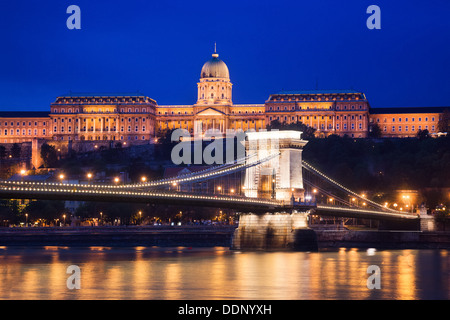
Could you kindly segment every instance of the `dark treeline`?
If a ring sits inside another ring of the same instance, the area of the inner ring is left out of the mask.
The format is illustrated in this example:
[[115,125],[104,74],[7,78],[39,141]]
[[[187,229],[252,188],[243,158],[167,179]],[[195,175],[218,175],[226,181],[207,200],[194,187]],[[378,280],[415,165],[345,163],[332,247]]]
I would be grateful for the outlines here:
[[[305,147],[304,152],[304,159],[334,179],[356,191],[361,190],[376,192],[388,192],[399,189],[415,189],[424,193],[428,189],[440,190],[450,187],[450,137],[420,139],[416,138],[386,139],[355,139],[333,135],[323,139],[311,139]],[[443,193],[441,201],[448,202]]]

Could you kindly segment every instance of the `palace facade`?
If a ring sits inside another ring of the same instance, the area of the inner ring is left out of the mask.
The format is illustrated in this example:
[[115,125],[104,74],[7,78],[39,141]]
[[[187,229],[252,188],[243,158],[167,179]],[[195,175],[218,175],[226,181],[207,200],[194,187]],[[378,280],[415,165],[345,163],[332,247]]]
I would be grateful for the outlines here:
[[232,85],[227,65],[220,59],[218,53],[214,52],[211,59],[203,65],[197,85],[197,102],[192,105],[158,105],[154,99],[141,94],[71,94],[60,96],[50,105],[50,112],[0,112],[0,143],[14,143],[31,142],[34,138],[57,141],[102,141],[145,142],[152,141],[162,130],[181,128],[188,130],[192,134],[201,133],[209,129],[216,129],[225,134],[227,129],[259,131],[275,120],[286,123],[300,122],[316,129],[315,134],[320,137],[336,134],[342,136],[346,135],[356,138],[363,138],[368,136],[370,124],[379,124],[383,137],[403,137],[416,135],[418,130],[427,130],[432,134],[438,133],[438,123],[445,108],[371,108],[364,93],[352,90],[283,91],[272,95],[262,104],[234,104],[232,98]]

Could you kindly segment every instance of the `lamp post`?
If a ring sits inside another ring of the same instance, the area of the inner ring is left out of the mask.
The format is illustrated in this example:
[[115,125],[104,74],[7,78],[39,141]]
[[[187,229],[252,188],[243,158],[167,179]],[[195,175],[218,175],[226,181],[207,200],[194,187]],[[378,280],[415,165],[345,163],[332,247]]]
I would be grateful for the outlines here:
[[91,178],[93,177],[92,173],[88,173],[87,176],[88,180],[88,184],[90,184]]
[[28,218],[28,213],[25,214],[26,218],[26,224],[24,225],[28,226],[27,222]]
[[65,213],[63,216],[64,222],[63,226],[65,226],[65,222],[66,216]]
[[20,170],[21,180],[22,182],[24,178],[25,174],[26,176],[26,171],[27,170],[24,169]]
[[143,223],[142,222],[142,218],[141,220],[142,216],[142,211],[137,212],[139,213],[139,224]]
[[142,175],[141,180],[144,184],[147,180],[148,179],[144,176],[143,177]]
[[104,224],[103,223],[102,214],[104,213],[100,212],[100,225]]

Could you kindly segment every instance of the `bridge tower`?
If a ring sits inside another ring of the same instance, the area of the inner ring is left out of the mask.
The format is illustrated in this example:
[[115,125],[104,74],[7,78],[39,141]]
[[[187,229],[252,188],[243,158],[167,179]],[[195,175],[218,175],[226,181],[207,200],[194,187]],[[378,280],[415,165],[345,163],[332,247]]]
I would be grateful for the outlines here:
[[260,165],[247,168],[245,173],[244,192],[247,197],[258,198],[273,198],[279,200],[290,201],[293,196],[297,200],[304,200],[304,192],[302,172],[302,151],[307,142],[301,139],[302,132],[298,131],[283,131],[274,130],[270,131],[247,132],[246,148],[247,162],[253,162],[270,156],[274,154],[280,155]]

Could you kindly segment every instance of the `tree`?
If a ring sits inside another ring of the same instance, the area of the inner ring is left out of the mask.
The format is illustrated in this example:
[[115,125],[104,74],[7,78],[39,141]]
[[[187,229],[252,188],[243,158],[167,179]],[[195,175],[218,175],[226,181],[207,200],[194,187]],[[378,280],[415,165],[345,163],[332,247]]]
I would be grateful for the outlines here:
[[298,121],[294,123],[288,123],[284,122],[282,123],[277,119],[272,121],[266,127],[267,130],[281,130],[279,131],[292,130],[300,131],[303,133],[302,136],[303,139],[310,140],[314,138],[315,137],[314,132],[315,134],[316,129],[313,128],[304,124],[303,123]]
[[6,157],[6,153],[7,155],[6,149],[5,147],[1,145],[0,148],[0,159],[5,159]]
[[380,138],[382,134],[380,126],[379,127],[378,123],[373,123],[369,125],[369,131],[368,136],[371,138]]
[[450,132],[450,111],[449,109],[445,109],[438,123],[438,128],[439,132]]
[[31,201],[26,207],[24,211],[28,213],[30,217],[32,217],[35,219],[41,219],[45,220],[49,225],[53,220],[58,218],[61,219],[61,216],[64,212],[65,206],[64,201],[42,200],[38,200],[36,201]]
[[417,136],[420,140],[425,139],[430,137],[429,132],[426,128],[425,130],[418,130],[417,135]]
[[44,143],[41,148],[41,158],[43,159],[44,165],[44,166],[48,168],[51,167],[56,167],[58,159],[57,157],[57,153],[55,147],[47,144],[48,143]]
[[17,158],[16,159],[21,157],[21,145],[16,143],[15,142],[11,148],[11,154],[13,158]]

